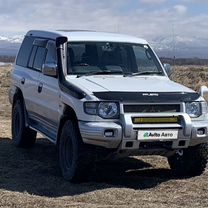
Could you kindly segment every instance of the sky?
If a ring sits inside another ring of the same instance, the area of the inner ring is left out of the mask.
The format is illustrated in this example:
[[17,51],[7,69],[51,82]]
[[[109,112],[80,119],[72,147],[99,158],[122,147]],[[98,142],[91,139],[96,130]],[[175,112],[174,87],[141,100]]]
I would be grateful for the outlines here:
[[87,29],[125,33],[140,36],[154,37],[164,35],[175,33],[181,33],[188,37],[192,35],[206,37],[208,25],[208,0],[113,0],[106,0],[102,1],[96,0],[64,0],[60,1],[56,0],[4,0],[0,0],[0,32],[5,33],[16,33],[25,32],[31,29]]
[[198,45],[199,40],[203,41],[208,39],[208,0],[113,0],[48,0],[0,0],[0,34],[8,35],[23,34],[32,29],[56,30],[59,29],[84,29],[124,33],[147,39],[149,41],[160,41],[161,39],[178,37],[180,39],[187,41],[192,41],[196,40]]

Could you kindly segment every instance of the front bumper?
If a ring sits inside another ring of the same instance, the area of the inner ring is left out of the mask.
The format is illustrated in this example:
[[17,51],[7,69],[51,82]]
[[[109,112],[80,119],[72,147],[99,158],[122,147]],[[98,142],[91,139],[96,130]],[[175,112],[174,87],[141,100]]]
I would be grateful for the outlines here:
[[[119,145],[121,141],[123,136],[122,129],[121,125],[111,122],[86,122],[80,121],[79,123],[79,127],[82,138],[84,142],[85,143],[94,145],[101,146],[108,148],[117,148]],[[106,137],[105,132],[109,132],[109,130],[114,133],[113,136],[107,136]]]
[[[108,148],[119,148],[119,150],[138,150],[142,148],[145,143],[150,144],[154,141],[142,141],[137,139],[137,135],[139,130],[164,129],[178,129],[178,139],[174,140],[156,141],[163,143],[168,142],[169,148],[173,150],[176,149],[186,148],[190,146],[194,146],[198,144],[203,143],[208,141],[208,121],[191,121],[191,118],[185,113],[175,113],[170,116],[178,116],[181,118],[181,124],[132,124],[132,117],[138,116],[138,114],[133,115],[131,114],[125,114],[121,117],[121,121],[122,125],[118,123],[112,122],[86,122],[80,121],[79,124],[80,132],[84,142],[90,144],[101,146]],[[164,113],[156,116],[169,116],[171,115]],[[113,132],[112,136],[106,135],[106,132],[110,132],[108,131]],[[155,114],[148,114],[149,118],[155,116]],[[147,116],[147,114],[143,115],[139,114],[139,116]]]

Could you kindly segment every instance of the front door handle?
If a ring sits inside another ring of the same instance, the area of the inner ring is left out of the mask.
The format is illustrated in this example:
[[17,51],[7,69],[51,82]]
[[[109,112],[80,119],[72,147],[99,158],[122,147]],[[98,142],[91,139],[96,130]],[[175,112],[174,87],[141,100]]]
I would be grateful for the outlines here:
[[24,85],[25,84],[25,80],[24,76],[21,80],[21,84]]
[[41,83],[39,83],[38,88],[38,93],[41,93],[42,92],[43,84]]

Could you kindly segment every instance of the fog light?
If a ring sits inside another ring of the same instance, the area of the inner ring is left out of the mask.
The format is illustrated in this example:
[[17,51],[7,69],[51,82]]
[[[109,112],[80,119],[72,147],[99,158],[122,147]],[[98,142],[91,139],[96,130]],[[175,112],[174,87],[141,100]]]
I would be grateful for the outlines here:
[[205,129],[203,128],[201,128],[197,130],[197,134],[200,135],[204,135],[205,133]]
[[106,138],[107,137],[114,137],[114,130],[105,130],[104,134]]

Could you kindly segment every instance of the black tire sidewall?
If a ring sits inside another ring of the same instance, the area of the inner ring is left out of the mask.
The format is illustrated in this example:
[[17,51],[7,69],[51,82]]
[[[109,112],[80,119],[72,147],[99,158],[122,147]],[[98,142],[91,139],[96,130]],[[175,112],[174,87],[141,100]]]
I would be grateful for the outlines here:
[[[77,130],[75,126],[72,122],[73,121],[67,120],[69,121],[66,121],[62,129],[59,146],[59,162],[63,177],[67,180],[69,180],[69,181],[73,179],[76,173],[77,168],[78,156],[78,150],[79,146],[78,141],[78,137]],[[66,163],[67,163],[66,159],[67,155],[66,157],[67,152],[65,151],[71,151],[67,148],[66,144],[71,145],[71,148],[70,148],[72,152],[71,157],[72,155],[71,161],[72,159],[71,166],[69,167],[67,167]]]
[[[24,113],[23,104],[20,100],[16,101],[12,110],[12,135],[13,143],[17,146],[21,144],[21,142],[24,130],[25,130],[25,118]],[[16,123],[17,121],[18,118],[19,124]],[[17,133],[18,131],[18,135]],[[18,128],[20,129],[17,129]]]
[[184,154],[182,156],[176,155],[174,155],[167,159],[173,172],[175,176],[180,176],[184,177],[195,176],[202,174],[206,167],[208,156],[208,149],[207,144],[203,143],[193,147],[189,147],[188,149],[184,150]]

